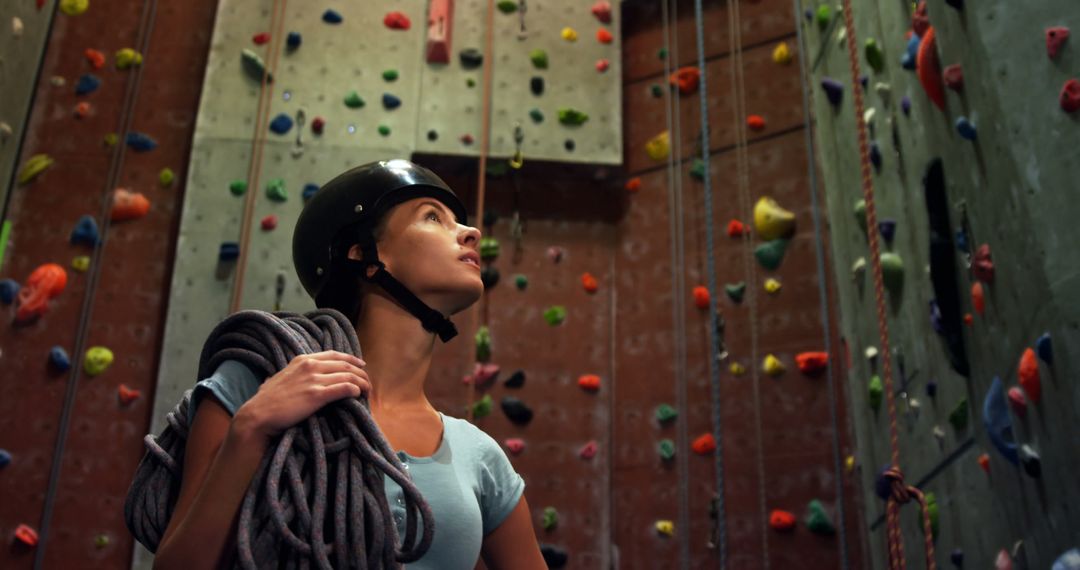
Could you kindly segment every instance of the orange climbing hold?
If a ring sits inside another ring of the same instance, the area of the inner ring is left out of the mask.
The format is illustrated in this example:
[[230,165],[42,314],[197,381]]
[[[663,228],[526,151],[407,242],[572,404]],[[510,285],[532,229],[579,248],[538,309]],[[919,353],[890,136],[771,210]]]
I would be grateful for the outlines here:
[[114,192],[112,209],[111,210],[110,219],[115,222],[136,219],[144,216],[148,213],[150,206],[149,200],[142,193],[132,192],[123,188],[117,188]]
[[605,44],[609,44],[613,42],[613,35],[606,29],[602,28],[597,31],[597,40],[601,43]]
[[986,453],[982,453],[978,458],[978,462],[980,466],[986,473],[990,473],[989,455]]
[[642,184],[640,177],[634,177],[627,181],[624,187],[626,191],[633,192],[637,192],[640,188]]
[[104,67],[106,60],[105,56],[101,51],[89,48],[84,51],[85,56],[90,63],[91,67],[95,69],[101,69]]
[[89,102],[84,101],[77,104],[75,110],[75,116],[80,119],[84,119],[91,113],[92,107]]
[[727,233],[730,238],[739,238],[749,233],[745,225],[740,221],[736,219],[732,219],[727,226]]
[[715,451],[716,447],[715,439],[711,433],[706,433],[697,438],[692,444],[692,450],[699,455],[706,455]]
[[792,513],[777,509],[771,512],[769,518],[769,524],[774,530],[781,531],[788,531],[794,528],[796,521],[795,517]]
[[754,131],[760,131],[764,130],[766,125],[765,120],[762,116],[758,115],[750,115],[747,120],[747,124],[750,129]]
[[684,67],[672,73],[669,80],[672,85],[677,86],[681,94],[686,95],[690,95],[696,92],[700,81],[700,73],[697,67]]
[[583,274],[581,278],[583,286],[586,292],[591,293],[595,293],[598,289],[598,282],[596,278],[587,272]]
[[696,286],[693,290],[693,294],[695,305],[699,310],[705,310],[709,308],[710,296],[708,289],[704,286]]
[[579,377],[578,384],[582,389],[595,391],[599,389],[600,385],[600,379],[599,375],[587,374]]
[[972,285],[971,292],[972,300],[975,310],[980,316],[984,314],[985,308],[985,300],[983,287],[981,282],[977,282]]
[[26,322],[44,314],[48,307],[48,300],[57,296],[65,289],[67,280],[67,273],[60,265],[53,263],[48,263],[39,266],[32,272],[18,294],[18,308],[16,314],[16,322]]
[[829,356],[827,352],[805,352],[796,355],[796,362],[800,371],[808,375],[814,375],[819,373],[827,367]]
[[26,545],[32,547],[37,545],[38,541],[38,533],[31,527],[25,524],[19,524],[14,533],[16,539]]
[[120,384],[118,390],[119,397],[122,403],[126,405],[129,404],[141,396],[141,392],[130,388],[125,384]]
[[930,25],[926,31],[926,35],[922,37],[919,48],[916,62],[916,70],[920,83],[931,100],[940,110],[944,111],[945,105],[945,99],[943,74],[936,48],[936,37],[934,28]]
[[1018,370],[1019,383],[1024,390],[1031,402],[1037,405],[1040,401],[1041,397],[1041,383],[1037,359],[1033,349],[1027,348],[1022,355],[1019,365]]

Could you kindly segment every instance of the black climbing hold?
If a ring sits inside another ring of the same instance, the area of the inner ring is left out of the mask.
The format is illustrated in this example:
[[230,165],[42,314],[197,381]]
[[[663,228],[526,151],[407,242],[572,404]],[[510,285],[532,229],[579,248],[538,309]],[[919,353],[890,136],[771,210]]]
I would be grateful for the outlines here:
[[398,108],[401,104],[401,99],[389,93],[385,93],[382,97],[383,107],[389,110]]
[[483,218],[483,225],[489,228],[497,222],[498,218],[498,213],[490,209],[485,211]]
[[533,411],[524,404],[520,399],[510,396],[504,396],[501,402],[502,409],[506,416],[513,422],[520,425],[526,424],[530,422],[533,416]]
[[970,371],[962,334],[963,322],[958,280],[956,275],[955,250],[949,216],[950,206],[946,194],[942,159],[934,159],[928,168],[923,181],[930,233],[930,275],[935,297],[941,316],[941,328],[951,366],[958,373],[967,377]]
[[15,299],[21,286],[17,282],[12,279],[8,278],[0,280],[0,302],[7,304],[11,304]]
[[219,252],[219,261],[225,262],[235,260],[239,257],[239,245],[235,242],[226,242],[221,244]]
[[434,130],[429,130],[427,134],[427,137],[429,141],[436,141],[438,138],[438,133]]
[[567,139],[564,143],[564,147],[567,151],[571,151],[571,152],[575,150],[575,142],[571,139]]
[[540,546],[541,552],[545,562],[550,569],[556,569],[564,567],[568,561],[568,554],[563,550],[550,544],[541,544]]
[[530,89],[533,94],[538,96],[543,94],[544,90],[544,78],[537,76],[531,78],[530,83]]
[[482,65],[483,61],[483,56],[481,52],[474,48],[468,48],[463,50],[459,54],[459,58],[462,65],[465,69],[474,69]]
[[499,282],[500,275],[497,269],[489,265],[481,269],[481,277],[484,288],[489,289],[495,286]]
[[504,381],[504,386],[510,388],[518,388],[522,387],[526,379],[526,376],[523,370],[517,370],[509,377]]
[[289,32],[286,43],[288,50],[294,50],[301,46],[302,40],[302,35],[298,32]]
[[879,146],[876,141],[872,141],[870,145],[870,159],[876,171],[880,172],[882,164],[882,155]]
[[950,6],[957,10],[963,10],[964,5],[962,0],[945,0],[945,3]]

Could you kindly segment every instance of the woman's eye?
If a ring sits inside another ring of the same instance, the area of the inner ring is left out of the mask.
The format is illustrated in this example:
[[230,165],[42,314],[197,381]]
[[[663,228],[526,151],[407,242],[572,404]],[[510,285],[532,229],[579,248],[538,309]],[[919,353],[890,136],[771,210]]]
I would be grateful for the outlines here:
[[441,221],[436,211],[432,211],[428,213],[428,218],[433,218],[437,221],[441,222]]

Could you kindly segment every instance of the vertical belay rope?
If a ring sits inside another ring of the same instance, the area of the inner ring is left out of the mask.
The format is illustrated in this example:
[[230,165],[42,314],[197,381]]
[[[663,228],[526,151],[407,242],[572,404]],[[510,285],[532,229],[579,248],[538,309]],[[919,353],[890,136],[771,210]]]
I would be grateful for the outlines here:
[[891,463],[882,476],[889,482],[890,493],[886,505],[888,562],[890,570],[901,570],[906,568],[899,517],[899,509],[901,505],[913,499],[920,505],[925,543],[926,566],[928,570],[935,570],[933,539],[929,514],[924,496],[920,490],[905,483],[900,466],[897,423],[889,343],[888,326],[881,265],[876,213],[873,191],[873,182],[866,128],[862,119],[864,108],[863,95],[860,85],[859,59],[851,0],[843,0],[843,14],[846,30],[852,89],[854,96],[855,125],[858,140],[863,194],[866,204],[866,214],[874,284],[878,326],[881,348],[882,367],[890,426]]

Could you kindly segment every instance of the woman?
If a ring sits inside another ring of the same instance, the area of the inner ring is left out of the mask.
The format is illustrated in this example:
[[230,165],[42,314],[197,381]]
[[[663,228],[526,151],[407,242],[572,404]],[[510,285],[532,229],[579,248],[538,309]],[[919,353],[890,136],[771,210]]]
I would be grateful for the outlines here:
[[[293,258],[301,282],[319,307],[333,307],[352,317],[364,359],[334,351],[298,356],[287,367],[260,384],[252,371],[239,361],[225,361],[212,376],[199,382],[192,395],[182,485],[173,514],[157,551],[155,569],[229,567],[234,563],[239,506],[271,440],[333,400],[366,394],[372,416],[429,503],[435,518],[435,537],[429,551],[409,568],[472,569],[481,554],[489,569],[546,569],[535,538],[523,482],[496,441],[467,421],[442,415],[429,402],[424,391],[437,336],[446,342],[457,333],[447,317],[470,307],[483,293],[477,249],[480,232],[467,224],[464,207],[447,185],[429,170],[402,159],[355,167],[323,186],[306,205],[294,229]],[[387,477],[386,492],[403,537],[404,508],[399,486]]]

